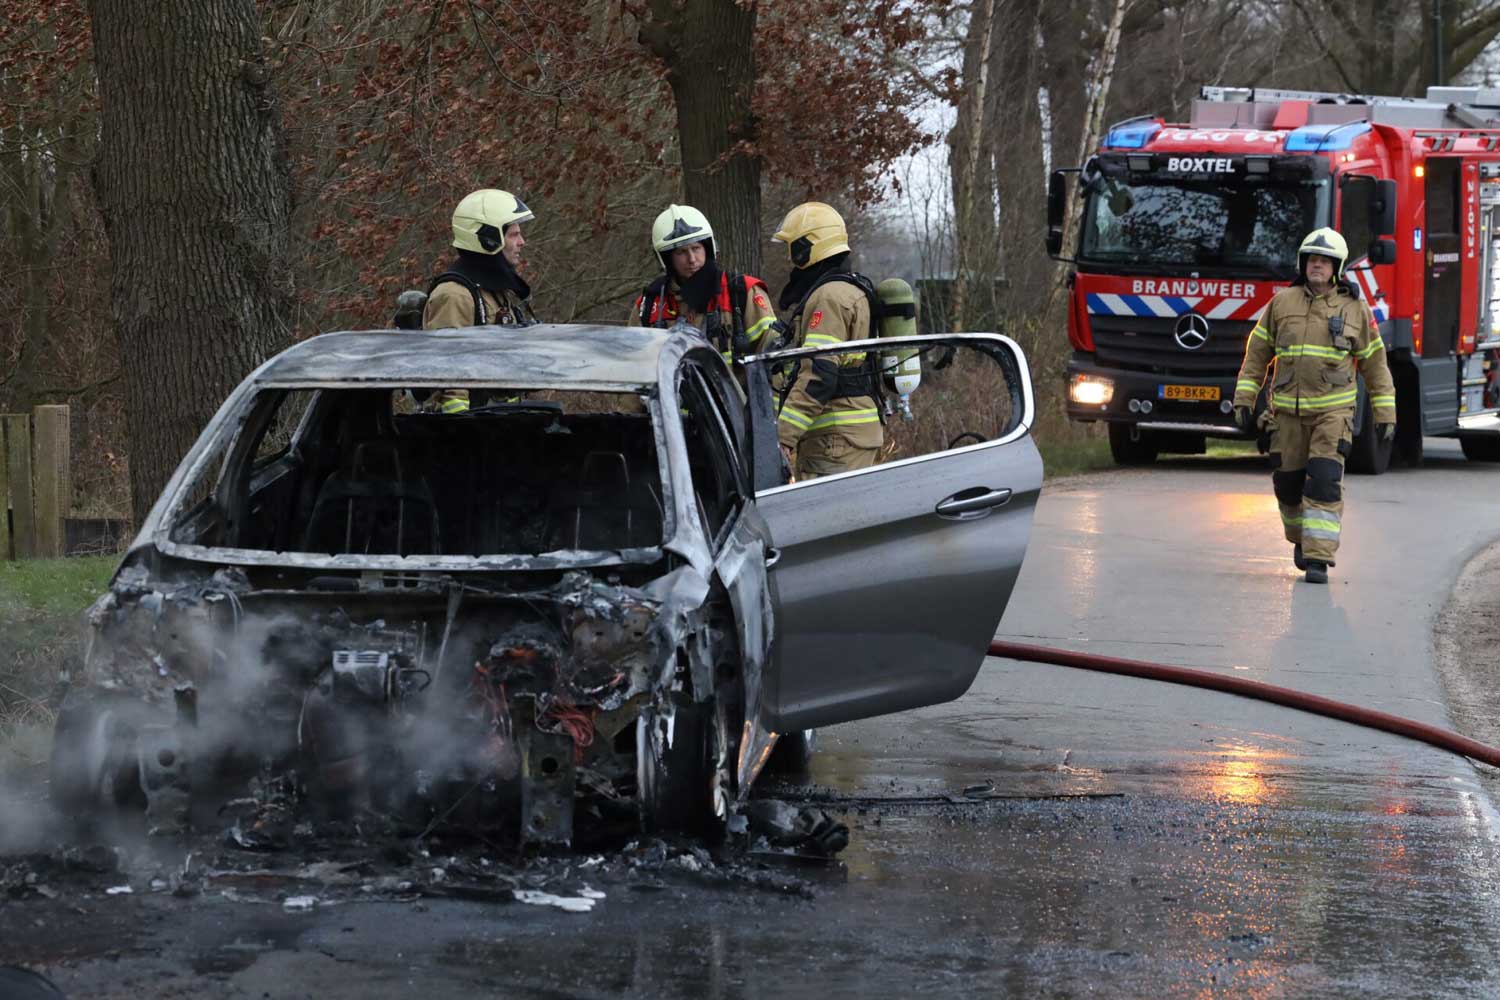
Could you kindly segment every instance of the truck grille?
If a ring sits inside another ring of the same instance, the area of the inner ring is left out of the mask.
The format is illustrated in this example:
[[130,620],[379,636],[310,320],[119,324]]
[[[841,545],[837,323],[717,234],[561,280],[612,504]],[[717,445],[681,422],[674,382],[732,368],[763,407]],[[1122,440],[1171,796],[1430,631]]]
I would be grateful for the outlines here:
[[1163,375],[1177,375],[1204,378],[1236,376],[1243,358],[1246,338],[1255,321],[1242,320],[1210,320],[1209,340],[1200,349],[1188,351],[1179,346],[1173,338],[1178,318],[1118,316],[1097,314],[1090,317],[1097,362],[1102,365]]

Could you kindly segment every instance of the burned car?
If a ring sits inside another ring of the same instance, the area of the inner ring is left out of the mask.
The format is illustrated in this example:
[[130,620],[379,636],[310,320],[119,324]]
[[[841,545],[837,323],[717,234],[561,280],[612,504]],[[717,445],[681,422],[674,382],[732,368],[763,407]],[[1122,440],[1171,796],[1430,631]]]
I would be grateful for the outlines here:
[[[786,351],[748,359],[738,374],[703,340],[682,331],[547,325],[528,328],[325,333],[263,364],[232,393],[183,460],[90,615],[87,654],[59,717],[52,761],[53,797],[75,814],[108,808],[141,812],[154,830],[181,830],[243,788],[282,790],[281,806],[336,819],[378,815],[419,831],[445,825],[503,832],[522,842],[567,843],[583,819],[663,831],[721,832],[784,734],[954,699],[970,686],[1019,572],[1042,470],[1029,434],[1032,394],[1022,352],[1004,337],[980,334],[901,339],[906,358],[927,353],[956,373],[960,353],[991,378],[980,405],[934,402],[941,445],[918,455],[893,425],[890,460],[858,472],[788,484],[775,438],[776,376],[820,353],[891,350],[894,340]],[[467,412],[431,412],[420,400],[452,387],[470,391]]]

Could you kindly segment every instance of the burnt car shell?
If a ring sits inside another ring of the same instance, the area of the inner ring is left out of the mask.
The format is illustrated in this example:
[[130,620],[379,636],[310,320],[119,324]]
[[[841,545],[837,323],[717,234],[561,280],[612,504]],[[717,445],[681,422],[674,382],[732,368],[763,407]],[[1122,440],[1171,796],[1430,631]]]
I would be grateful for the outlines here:
[[[331,333],[299,344],[261,366],[230,395],[190,450],[138,532],[106,594],[92,607],[86,664],[59,722],[53,765],[55,796],[76,804],[143,804],[150,825],[166,831],[188,824],[194,801],[209,801],[249,775],[260,794],[273,786],[327,814],[346,817],[376,813],[409,827],[444,823],[507,830],[523,841],[568,842],[578,809],[655,828],[701,830],[722,822],[744,790],[739,744],[757,700],[772,629],[765,573],[766,530],[748,503],[716,539],[709,539],[688,436],[744,418],[733,406],[710,407],[678,397],[678,373],[686,360],[730,386],[722,360],[699,339],[669,332],[615,327],[539,326],[525,329]],[[493,392],[618,394],[636,407],[578,416],[520,403],[470,415],[381,415],[385,396],[456,388]],[[542,498],[505,518],[537,551],[487,551],[473,528],[469,545],[447,522],[473,524],[473,496],[497,510],[520,495]],[[560,464],[518,468],[477,448],[442,466],[445,445],[470,433],[500,443],[548,434],[530,454],[569,453]],[[310,400],[284,452],[261,459],[269,423],[290,393]],[[649,528],[619,528],[597,502],[624,482]],[[357,534],[395,523],[395,542],[363,540],[366,551],[310,551],[295,543],[299,515],[322,548],[359,547]],[[354,430],[319,426],[346,397]],[[611,544],[546,547],[560,535],[576,544],[590,534]],[[550,534],[531,530],[538,516],[563,526]],[[442,489],[466,475],[461,498]],[[335,458],[310,453],[323,446],[344,448]]]

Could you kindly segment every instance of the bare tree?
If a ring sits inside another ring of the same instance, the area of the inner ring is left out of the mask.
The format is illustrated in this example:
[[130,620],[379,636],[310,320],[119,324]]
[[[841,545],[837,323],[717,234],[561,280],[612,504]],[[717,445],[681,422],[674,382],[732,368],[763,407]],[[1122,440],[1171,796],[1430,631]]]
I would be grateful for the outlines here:
[[986,114],[990,104],[989,85],[992,62],[995,58],[996,0],[974,0],[963,50],[962,70],[964,86],[957,104],[955,122],[948,136],[953,205],[956,260],[949,312],[954,331],[968,329],[969,286],[977,280],[994,280],[985,265],[986,251],[995,244],[994,179],[987,155],[986,133],[993,117]]

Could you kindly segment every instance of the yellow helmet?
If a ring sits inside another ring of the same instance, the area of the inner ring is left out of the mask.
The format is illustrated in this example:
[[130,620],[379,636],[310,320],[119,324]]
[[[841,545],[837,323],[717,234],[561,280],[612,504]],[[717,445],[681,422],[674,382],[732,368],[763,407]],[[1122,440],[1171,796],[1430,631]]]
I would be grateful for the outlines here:
[[779,231],[773,235],[773,239],[786,243],[792,265],[800,270],[837,254],[850,251],[846,226],[840,214],[830,206],[821,202],[807,202],[794,207],[784,219]]
[[1305,237],[1298,251],[1298,274],[1300,278],[1305,275],[1307,257],[1314,254],[1329,257],[1336,261],[1336,269],[1335,280],[1341,279],[1348,256],[1348,247],[1344,238],[1335,229],[1324,227],[1313,231]]
[[504,232],[509,225],[533,221],[534,215],[520,199],[509,192],[496,189],[479,189],[464,197],[455,208],[452,218],[453,236],[452,245],[456,248],[489,255],[497,254],[504,246]]
[[690,206],[673,204],[657,216],[652,228],[652,243],[664,270],[670,270],[668,263],[668,254],[673,249],[699,242],[704,243],[707,257],[711,259],[715,256],[714,235],[709,221],[700,211]]

